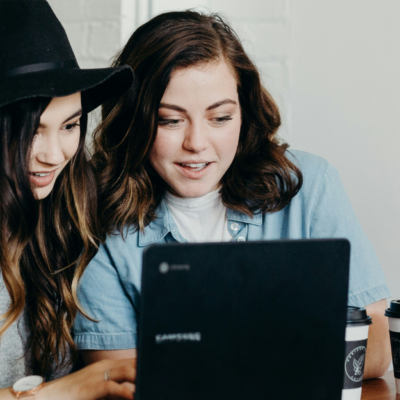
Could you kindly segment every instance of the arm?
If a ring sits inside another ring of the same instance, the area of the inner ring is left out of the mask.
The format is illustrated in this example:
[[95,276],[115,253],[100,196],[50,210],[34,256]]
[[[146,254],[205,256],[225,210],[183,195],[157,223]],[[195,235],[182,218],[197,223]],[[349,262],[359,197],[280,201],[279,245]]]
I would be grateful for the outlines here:
[[[102,359],[135,357],[131,350],[136,348],[136,340],[137,332],[136,327],[138,294],[130,277],[121,276],[115,265],[121,265],[120,260],[115,261],[102,245],[99,251],[95,257],[90,263],[80,281],[78,295],[82,306],[91,317],[98,322],[91,321],[78,312],[74,324],[74,339],[86,365]],[[115,353],[120,354],[121,350],[124,354],[117,357],[110,355]]]
[[5,389],[0,389],[0,400],[15,400],[15,396],[10,392],[11,388],[3,388]]
[[109,359],[121,359],[132,358],[137,359],[137,353],[136,349],[127,349],[125,350],[85,350],[81,351],[82,358],[85,365],[89,365],[98,361]]
[[[109,360],[96,363],[79,371],[56,380],[45,383],[43,387],[34,396],[36,400],[89,400],[118,398],[119,399],[133,399],[133,393],[134,387],[132,383],[135,379],[136,375],[136,363],[132,358],[127,360]],[[0,390],[0,400],[11,400],[16,398],[11,392],[11,388],[8,388]],[[105,381],[105,372],[110,370],[110,380]],[[130,386],[125,383],[130,381]]]
[[366,305],[367,314],[372,317],[373,324],[370,325],[367,346],[366,361],[363,379],[369,379],[379,377],[385,374],[390,364],[391,358],[391,351],[389,337],[389,333],[388,318],[384,316],[385,309],[387,308],[386,300],[381,300],[367,306]]
[[370,326],[364,375],[364,379],[369,379],[381,376],[386,372],[390,363],[390,347],[388,327],[388,321],[383,312],[387,306],[385,298],[390,297],[390,293],[385,281],[385,277],[381,268],[377,257],[368,239],[360,226],[353,209],[342,185],[337,171],[333,167],[328,166],[316,200],[312,219],[311,234],[313,238],[339,237],[347,238],[351,244],[348,304],[353,306],[366,307],[367,312],[372,318],[373,322]]

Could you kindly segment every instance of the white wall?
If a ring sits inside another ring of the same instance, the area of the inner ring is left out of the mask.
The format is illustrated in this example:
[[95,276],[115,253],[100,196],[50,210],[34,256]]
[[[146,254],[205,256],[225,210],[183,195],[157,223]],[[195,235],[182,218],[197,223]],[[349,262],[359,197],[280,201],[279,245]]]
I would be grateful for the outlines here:
[[284,122],[281,134],[293,147],[323,156],[339,169],[343,181],[360,221],[378,254],[394,298],[400,298],[400,137],[398,121],[400,102],[400,4],[397,0],[136,0],[49,0],[51,5],[65,26],[82,67],[104,66],[135,28],[152,16],[164,11],[184,9],[198,6],[205,11],[221,12],[228,17],[242,39],[245,47],[260,68],[265,84],[277,100],[283,114]]
[[65,28],[72,46],[81,68],[96,68],[108,66],[110,59],[121,44],[121,0],[49,0],[49,3]]
[[292,33],[290,54],[291,60],[290,102],[291,106],[290,127],[290,141],[294,147],[318,154],[326,158],[339,169],[344,184],[363,227],[372,242],[384,269],[393,297],[400,298],[400,128],[399,124],[400,106],[400,2],[396,0],[338,0],[332,1],[310,0],[291,0]]

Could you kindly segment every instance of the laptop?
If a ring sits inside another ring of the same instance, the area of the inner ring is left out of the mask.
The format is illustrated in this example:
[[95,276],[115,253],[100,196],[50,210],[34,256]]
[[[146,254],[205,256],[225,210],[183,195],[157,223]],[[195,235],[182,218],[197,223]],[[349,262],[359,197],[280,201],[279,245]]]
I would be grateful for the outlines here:
[[342,239],[321,240],[288,240],[236,243],[176,244],[154,245],[144,251],[138,338],[138,352],[136,400],[256,400],[260,399],[340,400],[342,391],[350,248],[349,241]]

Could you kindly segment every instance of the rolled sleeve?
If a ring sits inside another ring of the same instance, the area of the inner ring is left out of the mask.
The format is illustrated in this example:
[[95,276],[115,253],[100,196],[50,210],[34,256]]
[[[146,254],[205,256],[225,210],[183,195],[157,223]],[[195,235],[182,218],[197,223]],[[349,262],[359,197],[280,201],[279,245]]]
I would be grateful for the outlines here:
[[348,305],[364,307],[379,300],[391,297],[381,266],[370,242],[362,229],[342,184],[337,170],[328,164],[319,189],[311,217],[311,238],[344,238],[349,239],[351,246],[349,288]]
[[74,323],[74,339],[78,349],[95,350],[111,350],[136,348],[137,338],[137,331],[135,299],[128,292],[105,246],[101,246],[98,253],[88,266],[80,282],[78,289],[78,298],[87,314],[97,322],[90,321],[79,312]]

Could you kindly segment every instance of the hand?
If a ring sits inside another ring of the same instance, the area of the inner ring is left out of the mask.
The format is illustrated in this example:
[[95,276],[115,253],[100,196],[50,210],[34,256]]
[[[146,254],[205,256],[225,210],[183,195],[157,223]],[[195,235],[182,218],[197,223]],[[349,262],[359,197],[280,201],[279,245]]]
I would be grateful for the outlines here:
[[[67,376],[47,383],[39,390],[35,398],[37,400],[95,400],[99,399],[116,400],[134,399],[133,393],[135,388],[134,383],[136,376],[136,358],[120,360],[105,360],[95,363]],[[105,380],[106,371],[109,371],[109,380]]]
[[391,360],[391,348],[390,343],[388,319],[384,314],[387,307],[386,300],[381,300],[366,306],[367,314],[372,317],[373,322],[369,329],[366,355],[365,366],[363,377],[364,380],[379,377],[385,374],[389,367]]

